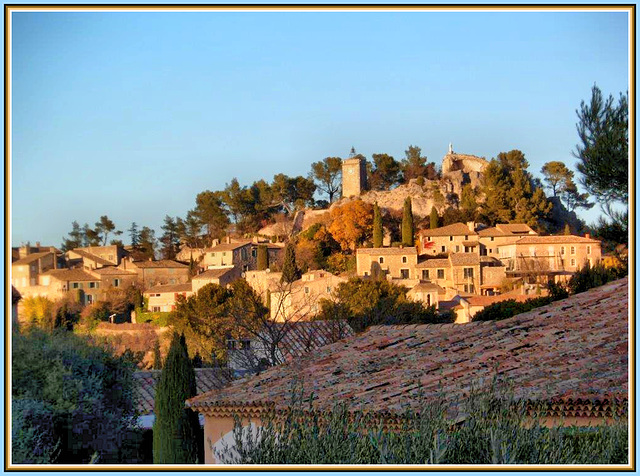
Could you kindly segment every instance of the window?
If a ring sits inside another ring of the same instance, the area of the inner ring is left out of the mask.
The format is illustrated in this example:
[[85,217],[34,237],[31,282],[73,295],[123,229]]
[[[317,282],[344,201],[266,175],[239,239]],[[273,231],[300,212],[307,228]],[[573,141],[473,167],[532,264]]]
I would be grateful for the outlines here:
[[464,235],[466,236],[464,238],[466,242],[468,239],[468,235]]
[[494,237],[492,235],[490,238],[491,243],[492,242],[494,241]]
[[463,270],[463,274],[465,279],[470,278],[472,279],[474,276],[474,269],[472,268],[464,268]]
[[93,302],[93,295],[88,294],[87,296],[86,294],[86,303],[88,304],[92,304]]
[[401,269],[400,271],[400,275],[402,279],[409,279],[409,269]]
[[309,294],[310,292],[310,290],[308,286],[305,286],[304,288],[304,292],[305,294]]
[[449,241],[453,241],[453,236],[449,236]]
[[254,249],[252,251],[252,257],[255,257],[253,258],[257,257],[257,251],[258,250]]
[[488,253],[489,251],[489,253],[493,253],[493,249],[489,249]]
[[160,312],[161,309],[160,306],[152,306],[152,312]]
[[468,284],[470,285],[465,284],[464,287],[464,292],[467,293],[474,293],[474,285],[472,284]]
[[402,263],[407,263],[407,258],[408,257],[404,256],[402,258]]
[[431,242],[432,240],[433,239],[429,236],[428,238],[427,236],[427,241]]
[[366,272],[365,270],[364,275],[366,277],[370,276],[369,275],[369,272]]
[[460,246],[458,245],[456,245],[455,250],[457,252],[461,251],[460,250]]
[[214,252],[210,253],[211,258],[212,257],[215,257],[217,255],[215,254],[217,253]]
[[575,246],[571,246],[570,251],[571,249],[571,255],[575,255],[576,253],[576,251]]
[[427,280],[429,279],[429,270],[427,269],[423,270],[422,271],[422,279]]
[[329,293],[331,293],[332,290],[331,286],[327,286],[326,288],[326,292]]
[[445,277],[445,270],[443,269],[438,269],[437,272],[437,279],[444,279]]
[[97,284],[99,283],[94,282],[90,282],[89,284],[89,288],[94,289],[92,288],[97,288]]
[[587,255],[590,255],[591,253],[591,245],[587,245],[586,249]]
[[571,266],[574,267],[576,266],[576,262],[575,258],[572,258],[571,261]]
[[565,248],[563,245],[561,248],[561,255],[565,255]]
[[81,290],[80,283],[75,282],[73,283],[72,284],[72,288],[74,289],[78,289],[80,288]]
[[428,294],[426,296],[426,302],[427,306],[430,306],[431,304],[431,296],[432,295]]
[[228,339],[230,340],[227,340],[227,349],[230,350],[235,350],[236,348],[236,341],[232,339]]
[[119,279],[115,278],[117,279],[113,279],[113,286],[115,287],[119,287],[120,283],[120,279]]
[[382,264],[384,263],[384,257],[379,257],[379,263]]
[[240,348],[246,350],[250,349],[250,340],[244,339],[243,339],[240,344],[241,344]]
[[444,252],[442,253],[446,252],[446,246],[443,245],[441,248],[441,252]]
[[226,252],[222,252],[222,256],[225,257],[226,256]]

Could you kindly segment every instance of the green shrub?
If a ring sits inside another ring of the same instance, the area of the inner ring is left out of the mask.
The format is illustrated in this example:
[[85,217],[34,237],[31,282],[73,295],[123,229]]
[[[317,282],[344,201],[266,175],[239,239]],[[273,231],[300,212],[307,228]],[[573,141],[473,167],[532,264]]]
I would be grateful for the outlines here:
[[599,263],[591,268],[587,262],[584,267],[577,271],[569,280],[568,287],[572,294],[580,293],[592,288],[604,285],[608,282],[624,277],[629,271],[625,268],[608,268]]
[[523,302],[519,302],[514,299],[507,300],[492,304],[486,307],[481,311],[475,314],[472,319],[474,322],[479,321],[500,320],[508,318],[521,313],[527,312],[531,310],[551,303],[553,300],[553,296],[545,296],[543,297],[533,298]]
[[625,421],[619,421],[610,426],[582,428],[546,428],[528,419],[523,405],[508,395],[500,395],[490,391],[483,394],[475,392],[459,403],[459,411],[451,410],[442,399],[428,403],[423,401],[417,410],[403,412],[400,426],[386,430],[375,416],[362,410],[348,412],[346,405],[337,405],[328,413],[314,412],[302,404],[302,397],[294,398],[290,407],[280,415],[272,414],[263,419],[263,426],[252,433],[248,428],[242,428],[238,418],[234,430],[234,452],[224,448],[215,455],[224,463],[247,464],[593,464],[626,464],[628,459],[628,429]]
[[136,315],[136,322],[149,323],[155,326],[160,327],[165,327],[169,325],[169,320],[172,312],[142,312]]
[[127,431],[135,423],[135,404],[133,375],[134,367],[123,359],[116,357],[106,348],[94,345],[81,337],[65,331],[57,331],[51,334],[36,330],[27,334],[13,334],[12,363],[12,420],[15,426],[12,430],[12,454],[14,463],[23,462],[87,463],[96,452],[100,462],[119,462],[119,449],[122,445]]

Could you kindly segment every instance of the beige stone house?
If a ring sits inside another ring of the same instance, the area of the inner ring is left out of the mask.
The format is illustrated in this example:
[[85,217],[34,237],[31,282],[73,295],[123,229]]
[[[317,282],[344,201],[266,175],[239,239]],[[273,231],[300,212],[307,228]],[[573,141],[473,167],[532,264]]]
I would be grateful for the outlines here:
[[420,281],[408,290],[407,297],[415,301],[423,303],[426,306],[433,306],[437,309],[439,308],[440,296],[445,296],[445,290],[440,286],[431,282]]
[[99,268],[90,270],[91,273],[99,277],[101,282],[101,287],[104,291],[110,288],[125,288],[138,283],[138,275],[136,272],[127,270],[114,266],[106,266]]
[[278,291],[281,287],[281,282],[282,272],[273,272],[268,270],[259,271],[255,270],[244,272],[244,278],[253,289],[257,293],[261,296],[263,303],[267,304],[269,298],[268,295],[272,292]]
[[418,232],[419,247],[418,251],[420,255],[432,256],[449,253],[478,252],[479,246],[478,235],[475,230],[475,222],[470,222],[467,224],[457,223],[433,229],[422,230]]
[[316,349],[310,354],[286,364],[272,367],[252,377],[233,381],[223,387],[186,400],[186,406],[204,415],[205,464],[224,463],[224,443],[229,447],[234,446],[233,433],[235,417],[244,426],[261,425],[263,416],[273,412],[277,415],[284,415],[292,399],[291,388],[302,388],[309,399],[309,410],[321,412],[332,410],[337,402],[346,403],[348,411],[366,410],[371,416],[379,416],[387,427],[401,428],[403,411],[419,408],[424,401],[439,401],[450,409],[452,421],[463,422],[464,416],[455,414],[460,400],[472,390],[488,391],[495,378],[507,380],[514,399],[526,404],[528,408],[543,408],[546,412],[539,424],[546,426],[593,426],[628,416],[629,368],[628,362],[629,330],[629,286],[626,278],[501,321],[470,323],[465,325],[439,324],[391,326],[375,326],[362,333]]
[[98,301],[102,295],[101,281],[100,276],[90,271],[79,269],[57,269],[47,271],[40,276],[39,285],[39,294],[54,300],[63,297],[69,292],[76,292],[82,304],[88,305]]
[[173,260],[162,260],[154,261],[150,260],[144,261],[133,261],[128,258],[124,258],[120,263],[119,268],[127,271],[131,271],[137,273],[137,283],[145,289],[156,285],[169,284],[181,284],[189,282],[191,280],[189,266]]
[[290,283],[282,283],[275,291],[271,292],[270,303],[270,311],[271,319],[275,321],[291,321],[308,320],[317,315],[321,309],[321,299],[333,299],[337,285],[348,280],[323,270],[315,270],[302,275],[301,279]]
[[533,236],[538,235],[532,228],[525,224],[496,224],[496,227],[490,227],[478,230],[479,243],[480,243],[479,251],[481,256],[486,256],[498,258],[499,256],[498,247],[509,244],[513,244],[521,238],[527,236]]
[[39,284],[38,279],[40,275],[48,270],[56,268],[56,259],[55,252],[49,251],[45,251],[29,254],[13,262],[11,266],[11,283],[20,293],[24,294],[28,288]]
[[154,286],[144,291],[143,296],[148,299],[147,309],[151,312],[170,312],[175,310],[178,295],[187,298],[193,295],[192,287],[192,283],[185,283],[183,284],[174,284]]
[[566,279],[588,263],[591,267],[601,260],[601,242],[588,236],[582,237],[571,235],[559,235],[557,236],[530,236],[522,237],[514,243],[502,245],[498,247],[500,261],[506,266],[506,274],[511,277],[522,277],[532,282],[541,277],[559,280]]
[[252,255],[252,241],[242,241],[244,242],[226,243],[219,244],[211,248],[206,248],[200,265],[204,270],[220,268],[231,266],[238,267],[241,271],[245,271],[255,269],[256,263],[256,257]]
[[193,277],[191,282],[192,284],[192,290],[195,295],[203,286],[209,284],[216,284],[222,286],[226,286],[241,277],[241,272],[239,268],[231,266],[223,268],[210,269]]
[[76,253],[79,251],[89,255],[96,256],[115,266],[119,265],[121,260],[128,255],[128,252],[122,247],[118,245],[109,245],[105,246],[100,246],[80,247],[70,251]]
[[392,279],[420,279],[415,270],[418,260],[418,255],[415,247],[397,248],[358,248],[356,251],[356,272],[358,276],[372,276],[382,274]]
[[105,259],[100,256],[78,248],[78,249],[69,250],[66,254],[67,267],[71,268],[75,268],[77,267],[91,270],[110,266],[116,266],[116,263]]

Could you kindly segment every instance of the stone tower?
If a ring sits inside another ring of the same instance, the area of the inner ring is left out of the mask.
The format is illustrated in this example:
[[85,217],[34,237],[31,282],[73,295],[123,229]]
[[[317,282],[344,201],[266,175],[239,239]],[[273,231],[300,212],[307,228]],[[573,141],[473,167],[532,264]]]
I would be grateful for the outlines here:
[[344,197],[359,196],[366,188],[366,163],[364,157],[356,154],[355,149],[352,147],[350,154],[348,159],[344,159],[342,163],[342,196]]

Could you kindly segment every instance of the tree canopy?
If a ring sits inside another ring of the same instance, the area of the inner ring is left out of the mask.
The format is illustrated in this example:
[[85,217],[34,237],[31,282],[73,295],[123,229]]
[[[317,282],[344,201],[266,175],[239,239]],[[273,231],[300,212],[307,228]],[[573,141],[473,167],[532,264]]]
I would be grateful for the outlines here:
[[342,159],[338,157],[327,157],[321,161],[312,163],[311,168],[312,168],[310,176],[316,183],[318,189],[322,192],[327,194],[329,198],[329,202],[332,203],[335,195],[339,193],[341,189]]

